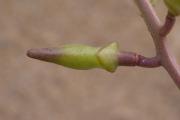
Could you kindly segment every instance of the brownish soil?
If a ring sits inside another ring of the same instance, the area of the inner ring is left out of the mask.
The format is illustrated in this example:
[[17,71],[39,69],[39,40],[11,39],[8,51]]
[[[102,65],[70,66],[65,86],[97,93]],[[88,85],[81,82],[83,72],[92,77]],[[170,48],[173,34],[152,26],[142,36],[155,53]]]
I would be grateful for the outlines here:
[[[153,43],[151,38],[137,8],[132,0],[0,0],[0,91],[0,120],[180,120],[180,92],[175,85],[167,73],[163,68],[149,69],[134,67],[119,67],[117,71],[112,74],[100,69],[95,69],[86,71],[74,70],[56,65],[28,58],[26,55],[26,51],[31,48],[46,47],[54,47],[68,43],[80,43],[98,46],[107,44],[113,41],[118,41],[120,46],[121,50],[138,52],[148,57],[153,56],[155,52]],[[180,20],[178,17],[177,23],[170,36],[169,44],[177,58],[180,62],[180,55],[178,51],[180,44]],[[166,10],[160,1],[157,6],[157,10],[161,19],[165,17]]]

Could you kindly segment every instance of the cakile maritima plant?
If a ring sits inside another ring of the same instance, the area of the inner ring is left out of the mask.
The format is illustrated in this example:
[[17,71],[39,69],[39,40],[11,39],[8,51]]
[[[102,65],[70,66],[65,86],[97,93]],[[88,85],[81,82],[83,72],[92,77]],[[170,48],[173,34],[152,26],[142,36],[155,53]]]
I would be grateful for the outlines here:
[[75,44],[63,45],[56,48],[48,48],[34,49],[28,50],[27,55],[32,58],[54,63],[67,67],[75,69],[85,70],[95,68],[100,68],[106,70],[110,72],[114,72],[118,66],[138,66],[148,68],[160,67],[160,66],[164,67],[172,78],[180,90],[180,67],[177,63],[175,58],[171,52],[169,47],[167,43],[167,36],[172,29],[175,23],[176,17],[180,16],[180,0],[163,0],[167,8],[167,15],[165,19],[165,23],[163,25],[157,16],[155,11],[153,7],[157,0],[134,0],[140,11],[144,20],[153,39],[156,49],[156,53],[155,57],[148,58],[133,52],[127,52],[119,51],[118,43],[116,42],[111,43],[105,46],[99,47],[90,46],[81,44]]

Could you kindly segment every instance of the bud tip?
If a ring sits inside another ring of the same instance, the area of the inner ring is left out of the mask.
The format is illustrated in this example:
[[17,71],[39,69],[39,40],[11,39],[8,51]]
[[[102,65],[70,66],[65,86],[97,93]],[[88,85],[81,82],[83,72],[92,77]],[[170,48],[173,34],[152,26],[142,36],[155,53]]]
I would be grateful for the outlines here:
[[60,55],[57,48],[41,48],[39,49],[31,49],[27,51],[27,56],[31,58],[38,59],[38,60],[49,61],[49,62],[54,60],[56,57]]

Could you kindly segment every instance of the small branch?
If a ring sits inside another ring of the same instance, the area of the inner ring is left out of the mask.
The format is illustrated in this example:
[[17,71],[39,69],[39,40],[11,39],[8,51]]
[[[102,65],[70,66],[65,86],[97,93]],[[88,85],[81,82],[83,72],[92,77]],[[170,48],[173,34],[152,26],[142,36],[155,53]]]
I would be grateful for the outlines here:
[[158,46],[157,40],[159,36],[158,37],[159,30],[161,26],[161,23],[153,8],[153,7],[149,1],[150,0],[135,0],[135,4],[136,3],[138,7],[141,12],[143,18],[148,28],[148,29],[152,36],[155,44],[156,49],[157,53],[158,51],[157,45]]
[[174,25],[176,20],[175,16],[168,12],[168,13],[165,20],[165,24],[161,27],[160,32],[159,31],[160,36],[164,37],[168,35],[172,29]]
[[137,53],[129,52],[120,52],[118,56],[118,60],[120,61],[118,61],[120,66],[138,66],[148,68],[160,67],[161,65],[159,57],[148,58],[141,55],[135,54]]
[[173,55],[169,48],[169,45],[167,44],[167,40],[164,40],[164,41],[161,46],[162,48],[162,50],[161,55],[162,53],[161,60],[162,66],[165,68],[174,81],[180,90],[180,66],[177,64],[176,59]]
[[150,31],[154,33],[159,31],[160,25],[161,27],[160,21],[157,15],[156,16],[156,12],[154,11],[153,7],[149,1],[150,0],[135,0],[135,2],[137,5],[139,9],[142,13],[142,15]]

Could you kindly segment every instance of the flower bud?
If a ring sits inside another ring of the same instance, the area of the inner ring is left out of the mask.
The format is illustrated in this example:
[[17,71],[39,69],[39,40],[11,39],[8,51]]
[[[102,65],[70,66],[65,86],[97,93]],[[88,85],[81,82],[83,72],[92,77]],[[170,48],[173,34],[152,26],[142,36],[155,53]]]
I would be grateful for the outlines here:
[[45,61],[54,63],[65,66],[66,67],[83,70],[95,68],[102,68],[110,72],[114,72],[116,69],[118,65],[118,47],[117,43],[110,43],[112,44],[102,47],[95,47],[79,44],[77,44],[65,45],[58,48],[49,48],[35,49],[29,50],[27,54],[29,57]]
[[173,15],[176,16],[180,15],[180,0],[164,0],[165,3],[168,8],[169,12]]

